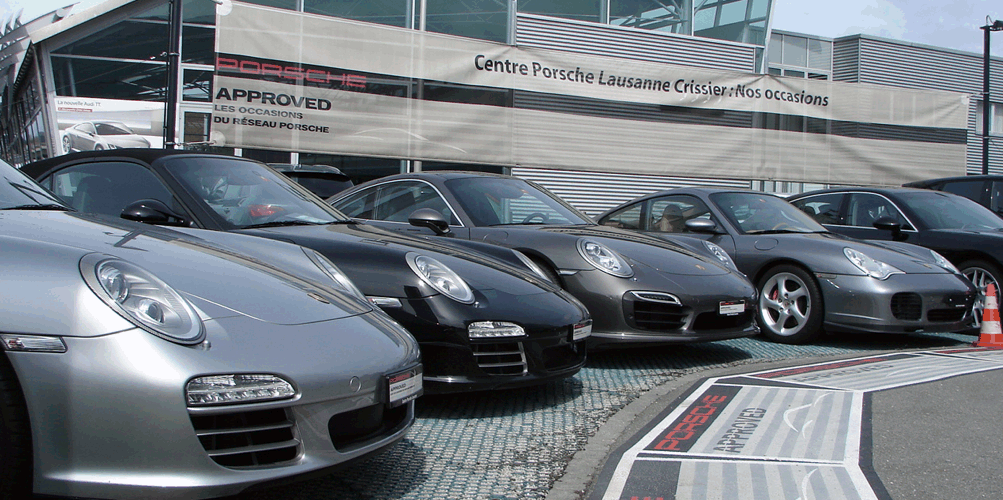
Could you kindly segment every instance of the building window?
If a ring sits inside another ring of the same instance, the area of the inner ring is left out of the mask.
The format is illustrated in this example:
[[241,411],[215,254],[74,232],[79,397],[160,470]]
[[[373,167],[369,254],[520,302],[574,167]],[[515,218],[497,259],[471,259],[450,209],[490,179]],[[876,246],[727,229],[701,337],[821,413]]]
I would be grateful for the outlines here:
[[406,171],[406,161],[380,158],[373,158],[327,154],[305,153],[299,153],[299,163],[311,165],[318,164],[334,166],[350,177],[355,184],[360,184],[367,181],[387,176],[401,173]]
[[193,102],[212,102],[212,92],[213,70],[184,69],[183,75],[182,100]]
[[[990,123],[989,134],[996,136],[1003,135],[1003,103],[991,103],[990,108]],[[976,135],[982,136],[983,132],[983,119],[984,101],[976,101]]]
[[508,41],[509,2],[505,0],[468,0],[460,3],[453,0],[426,0],[426,31],[449,34],[504,43]]
[[610,0],[609,14],[610,24],[629,27],[689,35],[692,4],[690,0],[672,0],[668,1],[646,0]]
[[[598,0],[518,0],[518,12],[530,14],[535,14],[584,21],[601,23],[606,21],[601,17],[601,3],[606,3]],[[643,4],[648,11],[656,7],[656,2],[651,0],[635,0],[633,1],[622,1],[621,4]],[[629,10],[629,7],[621,7],[620,11]],[[670,0],[668,4],[677,3]],[[640,11],[641,7],[634,10]],[[615,3],[619,0],[611,0]]]
[[817,80],[830,80],[832,71],[832,41],[780,33],[773,33],[768,45],[768,74],[812,79]]
[[166,63],[143,63],[139,62],[100,60],[88,58],[73,58],[52,56],[53,75],[55,82],[55,91],[57,95],[147,101],[163,101],[166,94]]
[[413,6],[411,1],[407,0],[304,0],[303,12],[344,18],[399,27],[414,27],[411,23]]

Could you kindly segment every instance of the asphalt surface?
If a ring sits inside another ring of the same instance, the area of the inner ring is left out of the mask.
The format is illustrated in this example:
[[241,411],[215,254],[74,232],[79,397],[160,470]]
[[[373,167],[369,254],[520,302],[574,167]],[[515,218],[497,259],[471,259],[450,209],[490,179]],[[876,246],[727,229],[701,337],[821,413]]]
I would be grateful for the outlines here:
[[[417,403],[418,420],[406,438],[383,454],[322,477],[240,495],[239,500],[334,499],[533,499],[566,500],[587,498],[594,493],[612,453],[670,408],[673,402],[707,377],[882,353],[965,347],[976,337],[957,334],[918,334],[914,335],[849,335],[829,337],[815,346],[778,345],[753,338],[698,344],[592,352],[585,368],[574,377],[535,388],[454,395],[424,396]],[[910,487],[912,479],[887,476],[885,471],[909,466],[893,462],[897,454],[916,455],[914,449],[894,448],[886,454],[875,444],[874,468],[881,474],[887,490],[897,499],[899,485]],[[918,417],[908,424],[894,419],[889,427],[909,427],[914,434],[928,432],[935,417]],[[946,398],[934,383],[915,390],[933,391],[917,397],[933,401]],[[963,444],[950,459],[960,464],[971,464],[977,457],[966,458]],[[873,397],[874,408],[894,407],[895,402],[881,394]],[[932,436],[926,445],[938,449],[959,446]],[[960,417],[938,414],[945,427],[958,426]],[[994,421],[984,422],[969,414],[970,420],[987,428],[1000,428]],[[981,481],[989,494],[1000,481]],[[966,396],[978,394],[980,382],[973,382]],[[906,441],[896,440],[888,446],[906,447]],[[914,416],[919,410],[889,412]],[[949,389],[966,398],[965,388]],[[922,471],[931,474],[930,483],[938,482],[933,471]],[[997,498],[971,495],[956,498]],[[972,429],[969,439],[982,433]],[[875,425],[884,425],[876,413]],[[915,498],[949,498],[935,495]],[[908,404],[908,397],[896,404]],[[952,379],[942,383],[959,383]]]

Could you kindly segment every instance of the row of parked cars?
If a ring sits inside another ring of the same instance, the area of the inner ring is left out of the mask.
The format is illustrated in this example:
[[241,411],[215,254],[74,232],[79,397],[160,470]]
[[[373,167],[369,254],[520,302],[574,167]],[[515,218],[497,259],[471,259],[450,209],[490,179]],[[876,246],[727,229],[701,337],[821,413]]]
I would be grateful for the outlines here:
[[869,243],[836,235],[782,199],[761,193],[695,189],[654,194],[614,209],[594,221],[542,187],[515,177],[465,172],[405,174],[348,187],[324,200],[306,188],[324,173],[322,168],[272,167],[247,159],[187,151],[120,149],[70,154],[15,168],[1,164],[0,219],[5,274],[0,379],[0,416],[7,432],[0,436],[0,497],[27,493],[102,498],[207,497],[234,494],[251,485],[337,465],[375,453],[402,439],[414,419],[414,400],[421,394],[520,387],[572,376],[584,366],[587,350],[728,339],[764,333],[770,340],[793,343],[813,342],[826,330],[899,333],[971,329],[978,290],[942,253],[894,239]]

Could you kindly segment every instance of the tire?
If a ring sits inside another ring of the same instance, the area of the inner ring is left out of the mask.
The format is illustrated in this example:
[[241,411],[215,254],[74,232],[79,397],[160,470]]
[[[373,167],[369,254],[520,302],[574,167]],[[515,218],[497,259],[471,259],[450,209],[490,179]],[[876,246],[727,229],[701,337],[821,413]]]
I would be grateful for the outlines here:
[[802,268],[792,265],[779,265],[767,271],[758,284],[759,297],[757,316],[762,333],[769,340],[780,343],[793,344],[805,344],[816,340],[822,333],[823,306],[819,287],[809,273]]
[[1003,276],[998,266],[986,261],[980,260],[969,260],[961,263],[957,266],[964,276],[970,280],[979,289],[979,294],[973,306],[973,315],[970,333],[980,334],[982,317],[985,304],[986,290],[986,286],[991,283],[995,285],[998,304],[1000,295],[999,284]]
[[32,478],[32,446],[29,420],[25,401],[12,366],[6,357],[0,352],[0,498],[9,499],[29,498],[31,494]]
[[101,144],[96,144],[94,147],[95,152],[96,151],[100,151],[105,149],[104,148]]

